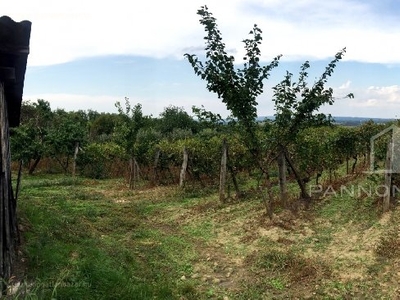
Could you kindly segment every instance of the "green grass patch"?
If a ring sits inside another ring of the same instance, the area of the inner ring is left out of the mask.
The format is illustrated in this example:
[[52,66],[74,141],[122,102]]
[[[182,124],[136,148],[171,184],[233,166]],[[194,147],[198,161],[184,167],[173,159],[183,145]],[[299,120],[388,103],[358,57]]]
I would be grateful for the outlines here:
[[[19,215],[23,228],[24,254],[28,262],[28,272],[26,280],[26,291],[20,293],[20,297],[37,296],[38,299],[178,299],[182,294],[195,295],[197,291],[176,282],[183,275],[191,272],[192,266],[191,262],[195,256],[192,245],[181,236],[176,235],[167,228],[153,228],[148,225],[150,216],[158,213],[163,204],[145,203],[146,199],[117,203],[106,194],[113,189],[113,181],[92,181],[88,187],[82,180],[66,179],[60,176],[44,177],[24,177],[18,205]],[[126,193],[122,192],[122,197],[126,198]]]
[[188,234],[189,235],[198,239],[201,239],[205,241],[209,241],[211,238],[215,236],[214,230],[215,228],[214,222],[210,220],[209,220],[199,223],[191,224],[183,227]]

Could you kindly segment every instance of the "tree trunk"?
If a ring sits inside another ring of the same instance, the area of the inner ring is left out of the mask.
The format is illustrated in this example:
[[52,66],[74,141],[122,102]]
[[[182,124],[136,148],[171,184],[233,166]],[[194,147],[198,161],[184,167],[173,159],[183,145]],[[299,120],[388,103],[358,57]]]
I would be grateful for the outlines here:
[[220,176],[219,194],[219,198],[221,203],[225,203],[225,187],[226,183],[227,165],[227,161],[228,149],[226,139],[223,140],[222,153],[221,161]]
[[303,180],[301,177],[299,172],[292,161],[288,152],[287,153],[287,149],[284,149],[285,157],[296,178],[296,180],[300,188],[301,192],[301,197],[302,199],[307,201],[308,203],[311,199],[306,190],[306,185],[305,185]]
[[66,162],[67,163],[63,163],[62,158],[60,158],[56,156],[54,156],[54,157],[59,164],[63,169],[66,174],[68,173],[68,156]]
[[288,204],[287,202],[288,198],[287,186],[286,173],[286,164],[285,155],[283,151],[283,149],[279,154],[277,161],[278,163],[279,178],[280,192],[280,196],[281,202],[284,208],[287,208]]
[[272,220],[273,216],[273,207],[274,197],[272,191],[272,184],[270,180],[269,173],[268,165],[263,164],[263,160],[261,159],[258,151],[250,151],[258,166],[262,173],[265,177],[265,185],[267,192],[268,197],[265,195],[261,186],[259,186],[262,198],[263,198],[266,210],[266,212],[270,219]]
[[355,169],[357,164],[358,158],[356,154],[355,156],[353,156],[354,161],[352,165],[352,169],[351,171],[353,175],[355,173]]
[[319,171],[321,172],[317,172],[316,177],[316,185],[319,185],[319,179],[322,175],[322,172],[324,171]]
[[41,159],[41,157],[39,154],[38,158],[37,156],[33,164],[31,165],[30,165],[28,173],[30,175],[32,175],[39,163]]
[[184,186],[185,182],[187,169],[188,163],[188,153],[185,147],[183,150],[183,161],[180,173],[180,177],[179,186],[182,187]]
[[[235,172],[232,166],[228,164],[228,168],[232,178],[232,180],[235,190],[236,195],[236,199],[240,199],[242,194],[241,194],[238,183],[237,181]],[[229,159],[229,154],[228,156],[228,161]]]

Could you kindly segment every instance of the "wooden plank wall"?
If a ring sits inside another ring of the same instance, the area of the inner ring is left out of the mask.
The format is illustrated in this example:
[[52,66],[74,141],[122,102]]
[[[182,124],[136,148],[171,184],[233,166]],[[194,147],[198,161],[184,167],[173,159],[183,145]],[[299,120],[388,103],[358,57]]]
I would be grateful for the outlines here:
[[16,200],[13,193],[11,174],[11,161],[9,135],[9,123],[7,111],[7,105],[4,93],[4,85],[0,82],[0,148],[1,156],[0,191],[0,275],[2,282],[2,293],[5,294],[8,282],[12,274],[12,269],[15,257],[18,240],[18,232],[16,212]]

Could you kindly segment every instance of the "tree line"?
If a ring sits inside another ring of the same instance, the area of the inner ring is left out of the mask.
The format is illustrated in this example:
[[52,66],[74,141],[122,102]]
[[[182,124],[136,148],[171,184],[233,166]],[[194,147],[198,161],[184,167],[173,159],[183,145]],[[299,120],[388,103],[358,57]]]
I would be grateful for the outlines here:
[[127,97],[124,109],[118,101],[116,105],[116,113],[105,113],[92,110],[67,111],[60,109],[52,110],[49,102],[42,99],[35,101],[23,101],[21,109],[21,121],[20,126],[12,129],[11,138],[12,157],[14,161],[23,161],[31,175],[43,159],[53,159],[63,171],[68,172],[78,143],[81,155],[80,164],[84,163],[84,156],[91,156],[91,151],[95,152],[96,147],[101,148],[102,154],[113,153],[121,158],[125,158],[134,155],[133,151],[143,152],[143,145],[137,146],[136,139],[153,140],[152,144],[163,136],[171,138],[184,135],[189,132],[196,133],[201,130],[201,124],[193,119],[183,108],[172,106],[166,107],[158,118],[143,115],[140,103],[132,107]]
[[[181,107],[169,106],[157,117],[143,115],[141,105],[137,104],[132,106],[126,97],[124,104],[116,102],[116,113],[103,113],[92,110],[86,111],[66,111],[62,109],[52,110],[49,102],[40,99],[35,102],[27,101],[23,102],[21,114],[21,126],[12,129],[11,138],[12,161],[22,161],[29,174],[33,174],[42,160],[49,160],[63,172],[70,173],[77,145],[79,151],[76,158],[78,171],[82,175],[95,178],[105,178],[113,176],[123,176],[129,168],[129,162],[137,164],[145,180],[163,183],[172,183],[177,181],[175,174],[182,164],[182,152],[184,148],[189,152],[189,178],[200,183],[215,182],[219,175],[219,166],[223,141],[229,145],[229,163],[234,171],[253,175],[262,173],[258,165],[244,140],[247,130],[235,118],[224,120],[219,115],[206,111],[204,107],[193,107],[191,115]],[[350,127],[331,124],[305,128],[299,131],[296,136],[286,147],[287,155],[296,166],[303,182],[315,176],[320,177],[324,171],[332,174],[341,164],[346,163],[347,173],[355,173],[357,162],[367,166],[370,148],[370,138],[391,124],[378,124],[370,121],[356,127]],[[254,132],[259,142],[258,146],[266,163],[272,163],[278,155],[279,145],[282,141],[282,132],[274,120],[266,119],[255,123]],[[385,152],[383,142],[381,147],[376,149],[377,157],[384,158]],[[52,171],[41,168],[42,171]]]

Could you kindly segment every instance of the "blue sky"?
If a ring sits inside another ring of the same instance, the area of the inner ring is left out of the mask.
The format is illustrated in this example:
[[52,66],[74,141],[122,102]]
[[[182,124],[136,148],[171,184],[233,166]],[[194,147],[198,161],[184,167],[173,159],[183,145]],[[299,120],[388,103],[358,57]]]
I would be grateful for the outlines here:
[[[15,0],[2,4],[2,13],[18,21],[26,19],[32,21],[31,48],[25,82],[24,99],[33,101],[39,98],[49,101],[53,109],[62,108],[67,110],[92,109],[101,112],[116,112],[114,104],[128,96],[132,103],[141,103],[145,114],[157,116],[169,105],[184,107],[189,114],[193,105],[203,105],[208,110],[227,116],[227,111],[219,98],[206,90],[206,83],[196,76],[187,61],[182,58],[185,52],[202,55],[204,30],[196,13],[200,6],[206,4],[215,17],[229,52],[237,58],[241,58],[244,50],[242,41],[255,23],[263,30],[262,61],[269,62],[275,55],[284,54],[280,66],[272,71],[270,80],[266,81],[264,94],[258,98],[258,115],[274,115],[271,88],[282,79],[287,69],[295,74],[305,60],[311,60],[310,84],[318,77],[336,52],[346,46],[347,50],[345,57],[338,65],[328,85],[334,89],[337,99],[333,106],[323,107],[323,111],[338,116],[348,116],[400,118],[400,1],[382,0],[378,1],[338,0],[231,0],[228,7],[226,0],[155,0],[135,2],[116,0],[110,2],[86,1]],[[355,95],[355,99],[342,99],[350,91]]]

